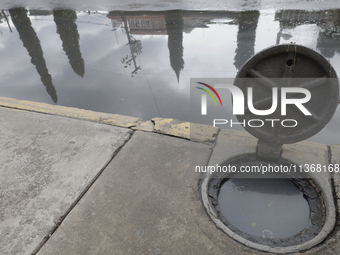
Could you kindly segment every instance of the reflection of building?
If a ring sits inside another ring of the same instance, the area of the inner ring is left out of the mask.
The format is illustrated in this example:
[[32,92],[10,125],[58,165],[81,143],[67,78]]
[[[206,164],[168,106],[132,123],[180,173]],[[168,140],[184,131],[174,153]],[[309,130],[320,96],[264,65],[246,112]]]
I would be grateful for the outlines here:
[[[218,21],[218,23],[222,23],[235,24],[233,20],[241,14],[234,12],[206,12],[178,11],[156,12],[126,12],[112,11],[106,16],[111,19],[112,25],[114,32],[119,27],[123,28],[128,37],[131,53],[130,58],[128,55],[122,59],[122,63],[126,63],[130,64],[133,60],[135,67],[135,71],[139,69],[135,63],[135,57],[133,53],[133,48],[139,46],[141,49],[141,42],[134,39],[131,35],[168,35],[168,43],[170,64],[176,75],[178,82],[180,71],[184,68],[183,51],[183,32],[190,33],[195,28],[209,28],[208,24],[215,24],[214,19],[222,19],[225,21]],[[130,38],[133,38],[136,42],[132,43]]]
[[143,14],[132,12],[125,13],[119,12],[110,12],[107,17],[111,19],[113,24],[122,24],[123,16],[126,20],[131,34],[141,35],[145,34],[149,35],[166,34],[165,19],[166,16],[164,11],[162,14],[155,12],[143,12]]
[[113,31],[117,30],[121,25],[122,24],[122,20],[119,20],[111,19],[111,23],[113,28]]
[[311,12],[300,10],[285,10],[283,11],[279,11],[275,13],[275,20],[280,22],[280,27],[283,28],[291,28],[295,27],[299,25],[308,24],[331,24],[338,19],[339,15],[339,11],[337,10],[328,10],[315,12],[315,11]]
[[35,9],[31,10],[30,8],[29,13],[29,15],[32,16],[47,16],[52,14],[53,12],[54,11],[46,10],[33,10]]
[[138,16],[125,16],[128,21],[131,34],[166,34],[165,21],[165,15],[142,15]]
[[[167,34],[166,27],[166,17],[168,12],[123,12],[113,11],[108,14],[107,18],[110,18],[114,28],[116,28],[122,24],[122,17],[124,16],[128,23],[130,30],[130,34],[143,34],[148,35]],[[204,12],[190,11],[182,11],[183,21],[183,32],[189,33],[195,28],[209,28],[208,24],[215,24],[214,19],[229,19],[229,22],[233,22],[234,19],[240,16],[240,13],[223,11],[217,12],[208,11]],[[223,23],[222,21],[217,23]]]
[[228,24],[235,24],[235,20],[240,16],[240,13],[236,12],[221,11],[217,12],[207,11],[203,12],[189,11],[183,11],[183,32],[188,33],[192,31],[196,28],[209,28],[209,24],[223,23],[223,24],[227,23]]
[[283,37],[282,30],[285,29],[292,29],[300,25],[310,24],[314,24],[318,26],[319,31],[316,48],[320,50],[321,54],[328,58],[334,57],[335,53],[340,53],[340,10],[331,10],[315,11],[311,12],[298,10],[287,10],[283,11],[276,12],[275,16],[275,20],[279,21],[281,30],[278,35],[277,42],[278,43],[280,42],[280,38]]

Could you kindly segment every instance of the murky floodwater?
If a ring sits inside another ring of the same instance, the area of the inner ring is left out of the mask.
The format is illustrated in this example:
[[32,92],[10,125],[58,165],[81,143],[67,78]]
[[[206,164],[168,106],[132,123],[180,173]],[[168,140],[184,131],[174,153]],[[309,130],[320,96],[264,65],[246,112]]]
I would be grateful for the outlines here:
[[[0,53],[2,64],[0,71],[0,96],[68,106],[91,110],[139,117],[146,120],[156,117],[173,118],[186,121],[190,121],[190,78],[223,78],[234,77],[245,61],[257,52],[272,45],[293,42],[315,49],[329,59],[340,76],[340,10],[331,10],[310,12],[294,10],[285,11],[207,12],[176,11],[160,12],[77,11],[69,10],[55,11],[18,8],[0,11]],[[340,123],[340,110],[338,110],[330,123],[318,134],[309,140],[330,144],[340,143],[340,138],[337,134]],[[236,128],[243,131],[242,126]]]
[[293,182],[288,179],[256,179],[234,178],[227,181],[222,184],[218,198],[219,206],[222,213],[229,222],[243,232],[259,237],[272,238],[285,238],[293,236],[305,228],[309,222],[310,210],[308,203],[299,189]]

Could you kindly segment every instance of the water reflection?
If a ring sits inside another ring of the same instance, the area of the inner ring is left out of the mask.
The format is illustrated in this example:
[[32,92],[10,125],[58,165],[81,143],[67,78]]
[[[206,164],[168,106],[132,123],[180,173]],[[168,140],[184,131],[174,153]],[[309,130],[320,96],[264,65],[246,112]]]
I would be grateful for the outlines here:
[[83,77],[85,72],[84,61],[81,54],[80,50],[79,41],[79,34],[77,28],[77,26],[75,22],[77,18],[76,12],[71,10],[54,10],[53,13],[54,20],[57,28],[57,32],[60,36],[61,42],[62,40],[62,45],[63,49],[68,57],[70,65],[75,73],[82,77]]
[[166,28],[168,36],[168,44],[170,60],[170,64],[176,75],[178,83],[179,79],[180,71],[184,69],[183,50],[183,16],[181,10],[176,11],[169,11],[166,16]]
[[238,71],[246,61],[254,55],[255,42],[256,34],[256,30],[258,22],[260,15],[259,11],[250,11],[241,13],[238,19],[237,47],[235,53],[234,64]]
[[128,64],[130,67],[132,61],[134,65],[134,69],[131,74],[131,76],[132,78],[134,74],[137,74],[137,71],[141,69],[141,66],[137,66],[136,59],[136,55],[138,55],[142,53],[142,47],[141,40],[137,40],[130,34],[126,18],[124,17],[122,17],[124,25],[125,32],[127,36],[129,48],[131,53],[130,56],[126,55],[126,57],[122,58],[122,63],[126,64],[125,65],[124,67],[126,68]]
[[52,78],[48,71],[40,42],[33,28],[30,20],[27,15],[27,10],[23,8],[17,8],[11,9],[9,11],[12,21],[18,32],[25,48],[27,49],[28,53],[31,58],[31,64],[35,65],[36,69],[40,76],[41,81],[46,88],[47,93],[49,94],[53,102],[57,103],[57,99],[58,100],[55,88],[52,83]]
[[134,70],[130,73],[132,78],[136,73],[137,75],[138,70],[141,70],[141,66],[137,64],[136,57],[142,53],[142,45],[141,40],[137,40],[131,35],[135,32],[136,28],[148,28],[150,24],[145,24],[144,20],[145,21],[150,21],[145,19],[139,20],[133,19],[133,16],[126,16],[121,12],[111,12],[106,16],[111,19],[112,26],[114,31],[117,39],[116,31],[120,26],[125,33],[127,37],[127,45],[129,45],[130,50],[130,54],[122,57],[121,61],[124,65],[125,69],[133,63]]
[[[1,11],[0,36],[0,54],[7,64],[0,72],[2,79],[0,86],[0,96],[44,102],[58,101],[58,104],[92,110],[134,116],[147,120],[157,116],[190,121],[190,78],[203,77],[235,77],[238,69],[256,52],[278,43],[294,42],[316,49],[326,56],[339,74],[340,72],[339,10],[328,10],[320,12],[291,11],[261,11],[233,12],[228,11],[208,12],[186,11],[148,12],[94,11],[86,12],[67,10],[28,10],[17,8],[10,11]],[[340,124],[340,111],[314,141],[325,143],[335,143],[334,138]],[[33,63],[40,76],[39,80],[31,70],[29,60]],[[46,88],[48,94],[40,89],[41,81]],[[25,47],[28,53],[23,52],[19,36]],[[58,89],[58,100],[56,93],[54,86]]]
[[121,58],[125,68],[133,63],[134,69],[132,72],[132,77],[142,68],[136,64],[136,55],[140,55],[142,48],[141,40],[136,40],[132,35],[168,35],[168,44],[170,64],[177,77],[177,81],[179,82],[180,71],[184,69],[183,50],[183,15],[181,10],[165,12],[161,14],[157,12],[147,12],[143,15],[140,13],[109,12],[108,16],[112,21],[112,26],[115,31],[123,22],[123,28],[128,39],[128,44],[130,47],[131,54]]
[[[9,15],[8,11],[2,10],[1,9],[0,16],[0,23],[4,22],[2,20],[3,18],[6,22],[11,33],[12,31],[12,29],[9,23],[8,17]],[[2,32],[1,33],[2,35]]]
[[309,222],[310,210],[308,203],[299,189],[293,182],[286,178],[280,179],[230,179],[223,184],[220,189],[218,199],[221,212],[227,218],[229,222],[240,230],[252,235],[265,238],[285,238],[293,236],[305,228]]
[[277,37],[277,44],[279,44],[281,38],[288,40],[293,36],[288,33],[283,33],[283,31],[288,31],[302,25],[307,25],[315,24],[318,28],[318,33],[316,47],[320,52],[324,56],[329,59],[334,57],[336,53],[340,54],[340,10],[328,10],[315,12],[310,12],[299,10],[287,10],[283,11],[276,12],[275,16],[275,20],[279,21],[280,26],[280,30]]

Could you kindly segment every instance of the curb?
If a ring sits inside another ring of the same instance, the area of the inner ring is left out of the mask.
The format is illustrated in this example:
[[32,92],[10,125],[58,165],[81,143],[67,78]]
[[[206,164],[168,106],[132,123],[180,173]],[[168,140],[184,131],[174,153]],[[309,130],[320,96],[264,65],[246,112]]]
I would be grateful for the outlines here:
[[219,128],[207,125],[191,123],[169,118],[153,118],[152,120],[144,121],[139,118],[128,116],[98,112],[87,110],[44,103],[13,99],[12,98],[0,97],[0,107],[3,107],[20,110],[54,115],[66,117],[105,124],[148,132],[153,132],[177,137],[203,143],[213,143],[215,140],[219,131]]

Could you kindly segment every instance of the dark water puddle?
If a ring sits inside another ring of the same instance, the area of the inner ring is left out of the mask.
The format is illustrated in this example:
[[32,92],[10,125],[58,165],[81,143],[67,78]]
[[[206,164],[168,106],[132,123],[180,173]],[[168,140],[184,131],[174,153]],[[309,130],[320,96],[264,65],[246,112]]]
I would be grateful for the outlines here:
[[288,179],[252,179],[234,178],[224,182],[221,187],[218,198],[219,207],[222,213],[231,224],[244,232],[258,237],[273,238],[285,238],[293,236],[305,228],[308,224],[310,217],[310,209],[307,201],[297,186],[293,182]]
[[210,204],[217,218],[232,232],[252,242],[273,246],[288,247],[286,246],[298,245],[314,238],[320,231],[324,223],[325,207],[318,188],[310,178],[304,178],[299,174],[287,173],[285,174],[273,171],[265,173],[251,171],[245,172],[244,166],[271,166],[273,170],[278,166],[287,166],[292,163],[283,159],[275,162],[256,159],[256,155],[252,154],[246,154],[221,163],[221,166],[232,166],[236,169],[231,173],[216,172],[211,175],[207,192]]
[[[40,10],[29,8],[17,8],[0,11],[0,54],[2,62],[0,73],[0,96],[42,102],[91,110],[133,116],[148,120],[154,117],[173,118],[190,122],[190,78],[233,78],[243,63],[257,52],[272,45],[293,42],[315,49],[328,58],[339,75],[340,73],[340,10],[314,11],[310,12],[298,10],[280,11],[269,10],[240,12],[224,11],[213,12],[183,11],[149,12],[91,11],[57,10]],[[338,111],[326,128],[309,140],[330,144],[340,143],[340,138],[337,134],[340,123],[340,112]],[[239,125],[235,129],[244,130]]]

